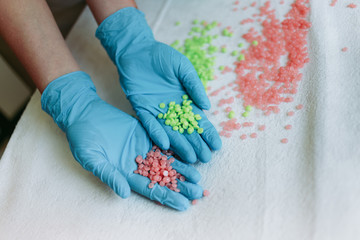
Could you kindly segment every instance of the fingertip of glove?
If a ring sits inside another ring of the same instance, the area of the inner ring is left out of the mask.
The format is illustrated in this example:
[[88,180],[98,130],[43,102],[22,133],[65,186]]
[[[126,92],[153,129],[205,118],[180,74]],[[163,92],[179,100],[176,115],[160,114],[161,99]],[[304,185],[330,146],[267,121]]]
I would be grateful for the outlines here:
[[117,191],[116,194],[120,196],[121,198],[126,199],[130,197],[131,193],[130,187],[128,186],[125,187],[124,185],[123,188]]
[[221,141],[220,137],[219,137],[215,138],[215,139],[212,145],[212,150],[217,151],[221,149],[222,147],[222,139]]

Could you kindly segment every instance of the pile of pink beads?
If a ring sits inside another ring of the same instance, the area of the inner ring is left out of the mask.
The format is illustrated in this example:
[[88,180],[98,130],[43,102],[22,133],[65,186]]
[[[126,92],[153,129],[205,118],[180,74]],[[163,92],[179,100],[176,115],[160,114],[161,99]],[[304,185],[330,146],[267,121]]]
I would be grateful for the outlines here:
[[177,188],[177,184],[178,180],[185,181],[185,177],[183,176],[174,169],[173,169],[171,165],[175,160],[172,156],[173,152],[169,150],[162,150],[158,147],[155,144],[150,151],[146,155],[145,160],[141,155],[137,156],[135,160],[138,166],[137,170],[134,171],[134,173],[147,177],[151,180],[151,183],[147,186],[152,189],[157,182],[161,186],[165,186],[172,190],[176,192],[180,192],[180,189]]

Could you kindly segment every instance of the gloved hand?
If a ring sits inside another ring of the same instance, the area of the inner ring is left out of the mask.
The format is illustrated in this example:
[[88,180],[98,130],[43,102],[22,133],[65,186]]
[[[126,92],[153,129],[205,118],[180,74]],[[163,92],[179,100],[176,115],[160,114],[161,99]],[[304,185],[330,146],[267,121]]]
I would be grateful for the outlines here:
[[[201,109],[210,110],[210,103],[196,71],[189,60],[183,55],[171,47],[155,40],[142,12],[132,7],[122,9],[111,15],[102,22],[96,32],[97,36],[113,61],[117,66],[120,77],[120,82],[124,91],[143,125],[154,142],[162,149],[168,149],[169,145],[182,159],[192,163],[198,159],[203,162],[208,162],[211,157],[210,149],[217,150],[221,148],[222,142],[215,128],[209,121]],[[205,130],[201,135],[195,132],[191,134],[182,134],[165,125],[163,119],[157,119],[157,114],[166,112],[166,110],[159,108],[159,104],[174,101],[180,105],[183,94],[188,94],[195,104],[192,111],[202,117],[198,125]]]
[[67,74],[52,81],[43,92],[41,101],[43,110],[48,113],[66,134],[73,156],[86,170],[90,171],[110,187],[117,194],[123,198],[128,198],[131,189],[151,199],[179,210],[185,210],[189,205],[188,199],[196,199],[202,197],[202,188],[196,184],[200,179],[200,174],[192,167],[177,160],[172,164],[173,168],[183,175],[187,181],[177,183],[181,193],[174,192],[166,187],[162,187],[157,184],[151,189],[147,187],[151,180],[143,176],[132,173],[138,168],[135,160],[136,156],[141,155],[145,158],[146,153],[152,148],[152,144],[146,132],[137,120],[100,99],[90,78],[86,73],[80,71]]

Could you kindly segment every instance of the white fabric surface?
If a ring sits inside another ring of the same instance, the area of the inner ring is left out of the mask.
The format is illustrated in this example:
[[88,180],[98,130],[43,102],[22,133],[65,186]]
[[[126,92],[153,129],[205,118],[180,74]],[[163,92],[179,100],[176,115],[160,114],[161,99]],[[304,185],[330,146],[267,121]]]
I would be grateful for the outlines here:
[[[312,27],[309,34],[309,50],[311,62],[304,70],[304,77],[294,103],[281,105],[281,114],[265,117],[256,111],[248,120],[265,124],[268,128],[255,139],[240,140],[238,133],[229,139],[223,138],[223,149],[215,153],[210,164],[196,164],[203,177],[200,183],[211,192],[211,196],[200,200],[198,204],[185,212],[179,212],[160,206],[134,193],[126,200],[119,198],[105,185],[90,173],[83,170],[73,158],[64,134],[41,109],[39,92],[34,94],[14,133],[0,162],[0,239],[221,239],[317,239],[360,239],[360,97],[359,71],[360,54],[359,7],[355,9],[346,8],[346,4],[357,1],[340,0],[335,7],[329,7],[330,0],[311,0],[311,17]],[[236,27],[236,36],[226,43],[236,45],[243,30],[236,22],[252,14],[251,10],[244,12],[232,12],[232,1],[203,0],[191,1],[144,1],[137,1],[140,9],[144,11],[157,39],[168,43],[185,37],[194,18],[220,21]],[[97,26],[87,8],[66,41],[83,69],[91,75],[101,97],[110,103],[128,112],[134,114],[119,85],[116,69],[93,34]],[[297,111],[293,118],[286,117],[285,113],[299,103],[305,104],[304,110]],[[235,77],[230,74],[209,84],[214,88],[230,81]],[[279,5],[277,1],[271,1],[280,16],[288,10],[288,5]],[[209,113],[210,118],[218,128],[223,115],[214,116]],[[222,54],[217,62],[232,62]],[[285,132],[284,124],[293,124],[293,130]],[[290,142],[285,145],[278,140],[286,136]],[[178,20],[183,23],[176,29],[173,23]],[[218,98],[211,99],[215,111]],[[349,48],[348,52],[339,51],[344,46]],[[241,4],[253,2],[242,0]],[[258,0],[258,4],[266,2]]]

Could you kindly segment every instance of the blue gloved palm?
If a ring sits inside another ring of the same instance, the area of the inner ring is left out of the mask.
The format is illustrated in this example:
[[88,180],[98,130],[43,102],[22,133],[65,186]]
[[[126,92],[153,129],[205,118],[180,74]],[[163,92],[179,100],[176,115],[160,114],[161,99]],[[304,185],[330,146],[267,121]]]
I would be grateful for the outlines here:
[[124,198],[128,197],[131,189],[151,199],[179,210],[185,210],[189,205],[188,199],[200,198],[202,194],[202,188],[196,184],[200,179],[200,174],[192,167],[177,160],[172,164],[173,168],[186,177],[188,181],[178,182],[179,194],[165,187],[160,187],[157,183],[152,189],[148,189],[149,179],[140,175],[132,173],[138,168],[135,159],[137,155],[145,156],[152,146],[150,139],[140,123],[134,118],[101,100],[96,93],[95,87],[87,74],[79,71],[64,75],[49,84],[42,95],[42,107],[66,134],[72,152],[75,158],[84,168],[92,173],[113,189],[115,193]]
[[[210,149],[217,150],[221,148],[221,140],[216,130],[207,118],[201,109],[210,109],[210,104],[203,86],[193,66],[185,56],[168,45],[155,41],[151,30],[147,24],[142,12],[134,8],[125,8],[113,14],[102,22],[96,33],[102,44],[117,67],[122,87],[143,125],[155,143],[165,150],[170,146],[182,159],[192,163],[198,159],[203,162],[208,162],[211,157]],[[165,113],[163,109],[159,108],[159,104],[174,101],[180,104],[184,94],[188,94],[194,102],[193,113],[201,115],[202,119],[199,122],[199,126],[205,130],[201,135],[195,132],[191,134],[181,134],[165,125],[164,121],[156,118],[159,113]]]

